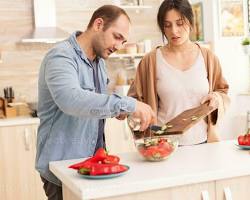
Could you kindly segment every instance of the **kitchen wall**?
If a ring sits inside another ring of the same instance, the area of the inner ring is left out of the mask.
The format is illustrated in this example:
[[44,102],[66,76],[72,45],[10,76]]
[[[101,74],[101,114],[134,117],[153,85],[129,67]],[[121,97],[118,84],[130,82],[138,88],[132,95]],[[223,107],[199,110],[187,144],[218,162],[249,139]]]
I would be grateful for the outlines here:
[[[30,101],[37,101],[37,80],[40,63],[47,50],[53,46],[44,44],[36,45],[26,45],[19,42],[21,38],[32,30],[33,26],[33,15],[32,0],[0,0],[0,22],[1,26],[0,33],[0,48],[2,63],[0,63],[0,96],[3,96],[2,89],[6,86],[13,86],[16,92],[16,97],[23,100]],[[248,93],[249,89],[249,67],[249,57],[243,54],[240,44],[241,38],[228,39],[219,37],[218,14],[218,10],[217,1],[205,0],[200,0],[203,2],[204,19],[205,41],[212,43],[215,52],[221,61],[223,72],[230,85],[230,94],[232,101],[231,106],[221,127],[222,138],[231,138],[244,131],[246,124],[246,110],[250,108],[248,98],[250,96],[238,95],[244,93]],[[74,0],[70,1],[64,0],[55,0],[56,6],[57,26],[71,33],[76,30],[84,30],[94,9],[104,4],[111,3],[111,0]],[[161,38],[156,23],[156,13],[161,0],[144,0],[145,5],[151,5],[152,9],[137,10],[133,9],[127,10],[132,20],[132,31],[129,40],[131,42],[136,42],[147,38],[152,40],[152,47],[161,44]],[[114,64],[115,61],[109,61],[108,66],[111,72],[111,77],[115,77],[112,72],[124,65],[120,62]],[[192,0],[193,3],[201,1],[199,0]],[[134,72],[130,70],[128,73]],[[240,105],[242,109],[239,109]]]
[[39,65],[42,58],[47,50],[47,48],[43,45],[35,46],[37,45],[25,45],[18,43],[23,36],[29,33],[32,29],[33,25],[33,21],[32,0],[0,0],[0,22],[1,26],[0,31],[0,51],[2,63],[1,61],[0,66],[0,96],[3,96],[3,88],[7,86],[13,86],[15,90],[16,97],[24,100],[33,101],[37,98],[37,78]]
[[[62,28],[70,33],[76,30],[85,30],[85,29],[92,14],[95,9],[102,5],[113,3],[109,0],[101,0],[103,1],[93,0],[82,1],[80,0],[68,1],[56,0],[57,20],[58,26]],[[153,0],[144,0],[144,5],[148,5],[152,7],[150,9],[142,9],[138,10],[134,9],[126,9],[127,12],[131,19],[132,26],[131,29],[131,33],[128,42],[134,43],[142,41],[149,38],[152,42],[152,46],[162,44],[161,37],[157,25],[156,21],[157,11],[161,1]],[[113,90],[115,85],[115,81],[116,75],[122,71],[126,73],[127,79],[133,78],[136,70],[130,67],[133,66],[134,60],[132,59],[109,59],[107,62],[108,70],[111,81],[109,85],[110,89]]]
[[[37,101],[37,79],[40,63],[45,53],[54,45],[48,45],[42,44],[38,45],[32,44],[23,44],[19,42],[21,38],[32,30],[34,21],[33,18],[33,13],[32,0],[12,0],[8,1],[4,0],[0,0],[0,21],[1,25],[0,34],[0,50],[2,63],[0,63],[0,96],[3,96],[3,88],[7,86],[13,86],[16,92],[16,98],[18,99],[30,101]],[[104,4],[109,4],[113,2],[110,0],[102,1],[94,0],[75,0],[71,1],[63,0],[55,0],[56,8],[57,26],[70,33],[76,30],[84,30],[94,10]],[[151,39],[153,42],[153,47],[161,42],[156,24],[156,14],[158,7],[160,1],[154,0],[144,0],[144,5],[151,5],[152,9],[142,9],[138,10],[134,9],[130,9],[126,10],[130,16],[133,25],[129,40],[131,42],[135,42],[146,39]],[[110,67],[111,78],[116,76],[111,73],[116,71],[116,67],[111,67],[114,66],[113,60],[107,63]],[[122,68],[122,63],[118,61],[114,65],[118,68]],[[131,69],[128,74],[132,72]],[[128,63],[127,59],[125,62]]]
[[[86,1],[78,0],[71,1],[63,0],[56,0],[57,20],[58,26],[64,29],[69,32],[77,30],[83,30],[85,29],[90,18],[94,10],[100,6],[104,4],[110,4],[113,2],[110,0],[84,0]],[[160,0],[144,0],[144,5],[149,5],[153,7],[150,9],[142,9],[138,10],[134,9],[126,9],[126,10],[130,17],[132,22],[132,29],[129,41],[134,42],[139,40],[148,38],[155,40],[159,40],[159,34],[158,29],[156,23],[156,15]]]
[[0,0],[0,22],[1,26],[0,33],[0,46],[3,48],[2,46],[5,45],[6,46],[12,44],[20,39],[21,36],[31,30],[33,21],[32,18],[32,0],[10,0],[8,1],[4,0]]
[[[1,26],[0,33],[0,47],[1,57],[3,61],[0,65],[0,96],[2,93],[2,87],[9,85],[13,85],[19,95],[25,96],[29,99],[36,100],[36,95],[29,94],[37,94],[37,76],[40,62],[45,53],[51,47],[41,45],[37,46],[17,44],[17,42],[33,28],[33,15],[32,0],[8,0],[10,1],[0,0],[0,22]],[[236,94],[248,92],[250,84],[249,81],[249,58],[243,54],[240,44],[241,38],[229,39],[224,39],[220,38],[218,33],[219,29],[217,21],[218,12],[217,1],[202,0],[203,4],[204,18],[205,41],[212,42],[215,52],[219,56],[225,76],[230,84],[230,93]],[[84,0],[86,1],[76,0],[71,1],[63,0],[55,0],[57,17],[57,26],[65,30],[70,33],[76,30],[84,30],[93,11],[102,4],[113,2],[110,0],[101,1],[95,0]],[[139,13],[134,9],[127,9],[132,21],[132,31],[129,40],[135,42],[148,38],[152,40],[152,47],[162,43],[156,22],[156,13],[161,0],[144,0],[144,4],[153,6],[151,9],[142,9]],[[193,3],[201,1],[199,0],[192,0]],[[122,66],[119,62],[116,66]],[[109,66],[113,66],[111,63]]]
[[37,100],[37,81],[39,66],[42,59],[47,50],[39,49],[34,48],[32,51],[32,47],[27,47],[27,49],[21,44],[19,48],[17,44],[17,46],[11,47],[11,49],[3,50],[2,53],[2,57],[3,61],[0,65],[0,96],[3,96],[3,88],[7,86],[11,86],[14,88],[16,100],[32,102]]

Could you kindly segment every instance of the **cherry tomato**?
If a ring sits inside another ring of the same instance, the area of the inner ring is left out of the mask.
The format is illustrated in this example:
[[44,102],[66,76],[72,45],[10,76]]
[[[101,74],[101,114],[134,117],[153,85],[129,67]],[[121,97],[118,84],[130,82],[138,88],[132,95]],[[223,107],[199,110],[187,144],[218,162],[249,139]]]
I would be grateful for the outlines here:
[[242,135],[238,136],[238,144],[241,145],[249,145],[250,147],[250,135],[248,134],[244,134],[246,135]]
[[240,145],[244,145],[244,136],[240,135],[238,138],[238,144]]

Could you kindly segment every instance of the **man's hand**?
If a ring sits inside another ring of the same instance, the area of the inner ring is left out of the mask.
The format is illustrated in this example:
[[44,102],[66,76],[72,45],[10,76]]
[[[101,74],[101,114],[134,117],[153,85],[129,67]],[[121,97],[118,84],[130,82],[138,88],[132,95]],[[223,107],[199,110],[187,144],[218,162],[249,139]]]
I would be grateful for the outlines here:
[[140,119],[140,131],[143,131],[148,128],[148,127],[153,121],[155,117],[155,114],[149,105],[146,104],[139,101],[137,101],[136,105],[136,109],[134,113],[133,112],[132,117]]
[[119,120],[123,120],[129,115],[125,113],[124,113],[119,115],[115,118]]
[[210,93],[206,96],[202,98],[201,103],[202,104],[206,103],[207,101],[209,104],[210,107],[211,105],[214,109],[218,108],[218,98],[215,93],[211,92],[213,93]]

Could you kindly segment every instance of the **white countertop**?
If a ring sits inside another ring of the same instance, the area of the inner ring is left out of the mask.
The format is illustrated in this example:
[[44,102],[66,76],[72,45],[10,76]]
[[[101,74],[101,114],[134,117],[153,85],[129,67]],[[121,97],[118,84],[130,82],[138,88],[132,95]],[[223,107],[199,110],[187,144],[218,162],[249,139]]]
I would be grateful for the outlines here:
[[137,153],[130,153],[118,155],[121,157],[121,163],[128,165],[131,169],[125,175],[111,179],[101,180],[91,180],[85,179],[74,170],[68,168],[69,165],[83,160],[83,159],[50,162],[50,170],[73,192],[80,198],[85,199],[106,198],[112,196],[128,194],[133,193],[166,188],[176,186],[223,179],[241,176],[250,175],[250,155],[248,151],[239,150],[235,144],[235,141],[223,141],[216,143],[211,143],[193,146],[179,147],[175,153],[167,160],[159,162],[148,162],[141,160]]
[[0,119],[0,127],[5,126],[13,126],[24,125],[28,124],[26,125],[35,124],[39,124],[39,118],[34,118],[30,116],[23,116],[21,117],[17,117],[4,119]]

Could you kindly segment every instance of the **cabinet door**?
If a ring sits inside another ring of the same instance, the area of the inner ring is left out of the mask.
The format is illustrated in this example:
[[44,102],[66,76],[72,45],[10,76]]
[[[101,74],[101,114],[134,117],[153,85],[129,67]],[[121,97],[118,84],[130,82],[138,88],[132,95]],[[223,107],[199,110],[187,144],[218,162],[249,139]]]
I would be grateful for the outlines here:
[[107,148],[110,153],[121,153],[135,151],[135,148],[131,132],[130,131],[126,120],[118,120],[114,118],[110,119],[108,119],[106,120],[105,129],[105,136],[106,144]]
[[139,193],[138,193],[116,197],[105,199],[102,200],[132,200],[130,199],[137,200],[215,200],[215,182],[204,182],[206,183],[193,184],[182,186],[170,188],[159,190],[155,190]]
[[216,181],[216,199],[219,200],[249,200],[249,190],[250,180],[250,176],[246,176],[242,177],[239,177],[235,178]]
[[1,177],[0,182],[1,186],[0,195],[1,199],[9,200],[18,199],[22,200],[26,200],[43,199],[37,197],[38,193],[36,187],[36,177],[38,177],[38,174],[35,170],[35,152],[36,130],[36,126],[32,125],[26,125],[24,126],[20,126],[0,127],[0,169]]

